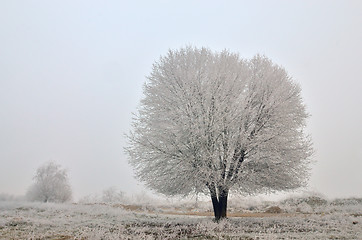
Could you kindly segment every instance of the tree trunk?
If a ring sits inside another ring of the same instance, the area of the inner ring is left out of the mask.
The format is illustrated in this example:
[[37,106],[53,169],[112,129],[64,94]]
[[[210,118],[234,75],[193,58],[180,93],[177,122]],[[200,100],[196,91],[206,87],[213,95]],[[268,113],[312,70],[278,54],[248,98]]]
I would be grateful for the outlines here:
[[221,213],[220,209],[219,202],[216,195],[215,196],[211,196],[213,207],[215,220],[218,221],[219,221],[221,217]]
[[210,188],[211,199],[212,201],[215,219],[217,222],[227,217],[227,205],[228,191],[226,190],[221,190],[217,195],[215,188],[213,189]]
[[222,218],[226,218],[227,216],[227,204],[228,192],[226,191],[224,191],[220,194],[219,199],[220,215],[221,220]]

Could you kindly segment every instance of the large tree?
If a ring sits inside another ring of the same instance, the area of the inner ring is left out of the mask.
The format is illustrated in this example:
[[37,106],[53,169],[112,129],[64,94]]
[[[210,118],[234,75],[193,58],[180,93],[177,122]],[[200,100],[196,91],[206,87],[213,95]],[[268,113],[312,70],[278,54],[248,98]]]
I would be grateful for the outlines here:
[[301,90],[284,69],[263,56],[257,55],[250,60],[243,59],[237,54],[228,51],[216,52],[203,48],[186,47],[179,50],[171,50],[154,65],[151,73],[144,87],[144,97],[141,101],[139,112],[135,116],[127,150],[130,156],[130,162],[133,166],[139,179],[152,189],[167,195],[186,195],[196,193],[210,194],[216,220],[226,217],[228,195],[230,191],[246,194],[266,193],[274,191],[295,189],[305,184],[308,176],[308,165],[312,150],[311,143],[303,131],[308,116],[301,98]]

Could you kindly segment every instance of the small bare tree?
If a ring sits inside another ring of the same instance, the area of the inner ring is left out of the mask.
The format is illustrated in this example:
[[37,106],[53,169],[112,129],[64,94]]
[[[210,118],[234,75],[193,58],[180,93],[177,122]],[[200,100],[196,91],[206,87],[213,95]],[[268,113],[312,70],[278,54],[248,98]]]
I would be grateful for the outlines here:
[[144,94],[139,111],[134,120],[133,130],[129,136],[129,147],[126,149],[130,157],[130,162],[133,166],[139,179],[158,192],[169,195],[200,193],[210,194],[216,220],[226,217],[228,192],[252,194],[294,189],[305,184],[308,176],[308,164],[312,151],[311,142],[304,133],[305,121],[308,116],[301,98],[301,90],[283,68],[274,64],[266,57],[258,55],[250,60],[241,59],[239,55],[225,51],[218,53],[204,48],[200,49],[189,47],[174,51],[170,50],[167,55],[153,65],[153,69],[144,87]]
[[119,190],[118,191],[116,187],[110,187],[110,188],[103,190],[102,197],[101,196],[101,201],[107,203],[121,203],[125,201],[125,196],[124,192],[123,192]]
[[61,166],[56,164],[57,163],[50,162],[38,168],[35,176],[34,177],[35,182],[29,189],[27,193],[27,199],[31,201],[52,202],[63,202],[70,201],[72,197],[72,192],[69,184],[66,170],[61,168]]

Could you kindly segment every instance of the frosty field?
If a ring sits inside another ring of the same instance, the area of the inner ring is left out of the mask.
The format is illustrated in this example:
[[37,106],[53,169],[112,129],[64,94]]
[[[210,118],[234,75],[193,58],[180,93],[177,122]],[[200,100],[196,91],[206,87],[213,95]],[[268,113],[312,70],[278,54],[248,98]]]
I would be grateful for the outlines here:
[[230,202],[229,218],[219,223],[213,221],[211,209],[207,202],[198,204],[196,209],[192,204],[177,205],[177,207],[170,205],[155,206],[147,205],[99,204],[61,204],[17,202],[0,201],[0,239],[339,239],[362,239],[362,199],[351,199],[328,202],[318,198],[305,198],[303,199],[292,199],[278,203],[270,202],[240,205],[236,202]]

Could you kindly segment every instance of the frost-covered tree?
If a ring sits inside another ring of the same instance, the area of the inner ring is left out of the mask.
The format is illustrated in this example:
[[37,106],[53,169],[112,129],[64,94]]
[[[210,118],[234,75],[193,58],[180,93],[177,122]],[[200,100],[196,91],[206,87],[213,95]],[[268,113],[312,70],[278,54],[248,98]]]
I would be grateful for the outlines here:
[[110,187],[110,188],[103,190],[102,197],[101,196],[101,201],[105,203],[117,203],[124,202],[125,200],[125,196],[124,192],[121,191],[114,187]]
[[253,194],[294,189],[304,185],[308,176],[308,165],[312,151],[311,142],[303,131],[308,116],[301,98],[301,90],[284,69],[263,56],[257,55],[250,60],[246,60],[229,51],[213,52],[208,49],[187,47],[179,50],[172,50],[153,65],[153,69],[144,87],[144,97],[141,101],[139,112],[135,116],[127,150],[130,156],[130,162],[136,172],[137,177],[152,189],[167,195],[185,195],[199,193],[210,194],[216,220],[226,217],[228,195],[230,191],[243,194]]
[[27,193],[27,198],[32,201],[51,202],[65,202],[71,200],[72,196],[71,188],[69,184],[66,170],[61,168],[61,166],[52,162],[50,162],[38,168],[35,176],[34,177],[35,182],[29,189]]

